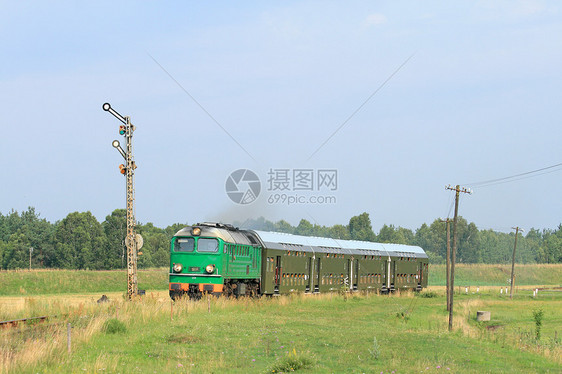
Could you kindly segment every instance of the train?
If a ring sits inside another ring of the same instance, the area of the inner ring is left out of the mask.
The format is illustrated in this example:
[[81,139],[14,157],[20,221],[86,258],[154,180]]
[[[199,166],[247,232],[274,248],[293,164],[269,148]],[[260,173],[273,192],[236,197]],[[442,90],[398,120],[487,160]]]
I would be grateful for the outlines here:
[[381,293],[388,293],[397,290],[408,290],[421,291],[428,284],[428,256],[422,248],[417,246],[303,236],[284,233],[239,229],[229,224],[206,222],[182,228],[173,236],[170,245],[169,294],[173,300],[186,296],[195,300],[206,294],[240,297],[245,296],[251,297],[283,295],[296,292],[310,293],[371,291]]

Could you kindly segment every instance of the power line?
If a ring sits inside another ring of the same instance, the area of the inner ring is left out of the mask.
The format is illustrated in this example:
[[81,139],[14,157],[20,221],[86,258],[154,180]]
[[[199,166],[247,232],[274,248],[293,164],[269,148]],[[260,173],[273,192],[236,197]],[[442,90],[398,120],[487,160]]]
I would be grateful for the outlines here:
[[518,181],[535,177],[546,174],[555,173],[553,172],[561,171],[562,169],[558,169],[556,170],[552,170],[541,173],[525,176],[524,177],[501,181],[477,186],[477,188],[482,188],[496,185],[508,183]]
[[[549,171],[549,172],[532,175],[533,174],[550,169],[556,168],[562,166],[562,162],[557,164],[546,167],[541,168],[530,171],[509,176],[505,177],[488,180],[477,182],[469,183],[465,183],[465,185],[476,187],[485,187],[496,184],[506,183],[522,179],[533,177],[540,175],[562,170],[562,169]],[[528,176],[524,178],[519,178],[524,176]],[[514,179],[514,178],[518,178],[519,179]]]
[[408,63],[408,61],[416,54],[414,53],[407,58],[380,86],[360,105],[355,110],[350,116],[348,116],[346,120],[342,123],[340,125],[313,153],[308,157],[307,162],[327,143],[358,113],[372,98],[374,96]]
[[452,210],[454,206],[455,201],[451,196],[450,198],[450,205],[449,210],[447,215],[447,219],[450,218]]

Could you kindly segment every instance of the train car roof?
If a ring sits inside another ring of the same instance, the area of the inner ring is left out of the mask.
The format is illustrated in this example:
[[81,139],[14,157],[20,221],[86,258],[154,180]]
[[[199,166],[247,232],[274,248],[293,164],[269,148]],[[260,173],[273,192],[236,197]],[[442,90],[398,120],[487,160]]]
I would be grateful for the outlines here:
[[229,243],[252,245],[263,245],[267,248],[272,249],[321,253],[336,253],[343,254],[406,257],[416,257],[427,258],[427,254],[421,247],[408,245],[351,240],[334,239],[332,238],[303,236],[277,232],[270,232],[255,230],[241,230],[229,225],[219,223],[205,222],[192,226],[188,226],[178,231],[174,236],[191,236],[191,232],[194,227],[201,228],[201,237],[217,237]]
[[333,252],[347,254],[356,254],[390,256],[407,256],[414,253],[418,257],[427,257],[426,253],[421,247],[408,245],[351,240],[334,239],[332,238],[303,236],[284,233],[260,231],[256,230],[255,232],[268,248],[280,249],[297,250],[321,252]]

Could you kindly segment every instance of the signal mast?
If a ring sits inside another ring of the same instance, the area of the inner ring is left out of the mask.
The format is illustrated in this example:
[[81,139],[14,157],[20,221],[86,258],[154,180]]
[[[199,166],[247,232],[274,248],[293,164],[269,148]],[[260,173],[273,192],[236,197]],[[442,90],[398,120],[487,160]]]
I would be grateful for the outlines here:
[[138,250],[143,246],[143,239],[141,235],[135,233],[135,229],[136,223],[134,215],[134,187],[133,183],[134,171],[136,167],[133,157],[133,148],[132,139],[135,128],[132,124],[129,116],[124,117],[114,110],[109,103],[104,103],[101,108],[110,113],[124,124],[119,126],[119,134],[124,136],[126,141],[126,152],[120,145],[119,140],[113,140],[112,145],[123,156],[125,163],[119,165],[120,173],[126,176],[126,217],[127,229],[125,243],[127,250],[127,291],[128,299],[131,300],[135,294],[138,294],[137,267]]

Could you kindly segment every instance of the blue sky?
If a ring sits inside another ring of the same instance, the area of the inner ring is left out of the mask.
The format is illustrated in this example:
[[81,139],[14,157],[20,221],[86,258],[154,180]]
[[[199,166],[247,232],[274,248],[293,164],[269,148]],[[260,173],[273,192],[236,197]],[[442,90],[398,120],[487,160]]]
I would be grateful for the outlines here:
[[[296,225],[301,218],[323,225],[348,222],[350,217],[367,210],[376,230],[386,223],[415,229],[423,223],[450,214],[452,194],[443,188],[448,184],[465,184],[517,174],[561,163],[562,9],[556,1],[474,1],[436,2],[349,1],[219,2],[63,2],[41,3],[1,1],[0,20],[0,101],[0,163],[3,179],[0,200],[0,213],[33,207],[53,223],[74,211],[90,211],[101,221],[114,209],[124,207],[124,177],[117,171],[122,157],[110,146],[120,123],[100,107],[106,101],[138,127],[134,138],[136,169],[136,219],[163,227],[173,223],[211,220],[230,221],[262,216],[272,220],[285,219]],[[562,167],[546,175],[480,188],[461,200],[460,214],[480,227],[507,231],[513,226],[555,229],[560,224]],[[332,204],[268,204],[267,182],[269,169],[337,169],[338,189],[330,192],[338,201]],[[262,192],[254,204],[235,205],[224,192],[228,174],[243,167],[255,171],[262,183]],[[310,157],[345,122],[344,127]],[[367,100],[390,77],[384,86]]]

